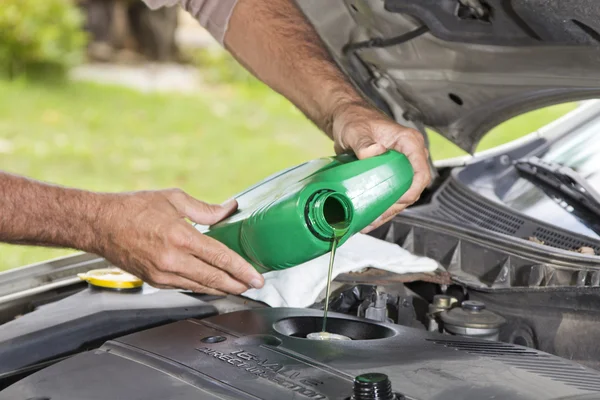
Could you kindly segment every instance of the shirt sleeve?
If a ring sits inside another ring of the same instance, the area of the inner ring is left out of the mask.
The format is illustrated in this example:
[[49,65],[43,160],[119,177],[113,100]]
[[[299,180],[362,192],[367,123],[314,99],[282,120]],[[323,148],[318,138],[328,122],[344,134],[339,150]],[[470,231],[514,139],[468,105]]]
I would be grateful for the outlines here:
[[238,0],[142,0],[149,8],[154,10],[163,7],[170,7],[179,5],[188,12],[223,46],[224,37],[228,27],[229,20],[232,14],[234,8]]

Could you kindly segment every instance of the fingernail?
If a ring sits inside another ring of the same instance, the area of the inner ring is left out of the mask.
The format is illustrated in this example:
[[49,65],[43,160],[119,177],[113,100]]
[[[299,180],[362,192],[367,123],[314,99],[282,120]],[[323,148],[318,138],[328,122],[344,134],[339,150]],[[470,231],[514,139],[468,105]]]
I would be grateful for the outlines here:
[[383,222],[383,216],[381,216],[376,219],[370,224],[366,227],[361,230],[361,233],[368,233],[374,229]]
[[255,289],[259,289],[263,287],[264,284],[262,280],[257,278],[256,278],[252,280],[251,279],[250,286]]
[[230,207],[236,203],[236,199],[234,198],[227,200],[220,205],[225,208],[229,208]]

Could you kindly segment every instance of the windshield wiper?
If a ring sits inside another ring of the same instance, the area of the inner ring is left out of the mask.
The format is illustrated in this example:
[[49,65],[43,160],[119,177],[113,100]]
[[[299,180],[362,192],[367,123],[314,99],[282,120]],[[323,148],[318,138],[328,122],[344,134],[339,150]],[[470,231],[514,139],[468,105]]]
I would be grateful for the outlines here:
[[582,177],[575,171],[569,167],[558,164],[553,162],[543,161],[537,157],[532,157],[515,161],[514,165],[520,172],[530,177],[542,182],[571,200],[577,205],[585,208],[597,216],[600,216],[600,194]]

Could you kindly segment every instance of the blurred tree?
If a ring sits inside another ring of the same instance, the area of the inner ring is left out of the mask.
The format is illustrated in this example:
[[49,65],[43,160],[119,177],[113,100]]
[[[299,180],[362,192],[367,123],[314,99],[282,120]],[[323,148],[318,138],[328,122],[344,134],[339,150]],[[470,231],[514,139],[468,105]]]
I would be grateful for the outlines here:
[[33,75],[50,71],[62,73],[69,67],[81,61],[86,40],[86,36],[82,29],[84,19],[81,13],[71,0],[2,0],[0,8],[0,73],[12,78],[22,74]]

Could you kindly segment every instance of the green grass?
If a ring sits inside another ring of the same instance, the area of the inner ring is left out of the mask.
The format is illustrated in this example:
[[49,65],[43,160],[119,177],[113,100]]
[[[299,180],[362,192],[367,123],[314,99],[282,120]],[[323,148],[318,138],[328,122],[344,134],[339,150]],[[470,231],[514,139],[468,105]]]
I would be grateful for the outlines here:
[[[258,84],[234,88],[207,89],[196,96],[158,95],[144,95],[125,89],[77,83],[57,87],[0,81],[0,149],[1,169],[54,183],[99,191],[123,191],[180,187],[198,198],[212,202],[221,202],[237,192],[276,171],[310,159],[330,154],[333,150],[330,141],[284,99]],[[0,245],[0,269],[6,269],[64,254],[65,250]]]
[[[565,103],[536,110],[516,117],[497,126],[488,133],[477,146],[477,152],[492,148],[523,136],[536,130],[573,110],[577,107],[577,103]],[[467,154],[442,136],[434,132],[430,132],[431,155],[434,160],[440,160],[446,158],[460,156]]]
[[[52,85],[0,81],[0,169],[57,184],[101,191],[124,191],[180,187],[198,198],[212,202],[220,202],[251,184],[280,169],[314,158],[332,154],[331,142],[283,98],[256,82],[211,86],[194,96],[177,95],[143,94],[121,88],[79,83]],[[487,137],[481,146],[489,147],[528,133],[569,110],[573,106],[560,106],[503,124]],[[11,268],[67,254],[69,250],[0,245],[0,270]],[[432,153],[435,159],[459,155],[463,153],[435,134],[432,138]]]

